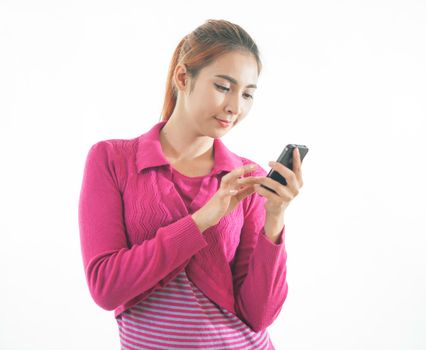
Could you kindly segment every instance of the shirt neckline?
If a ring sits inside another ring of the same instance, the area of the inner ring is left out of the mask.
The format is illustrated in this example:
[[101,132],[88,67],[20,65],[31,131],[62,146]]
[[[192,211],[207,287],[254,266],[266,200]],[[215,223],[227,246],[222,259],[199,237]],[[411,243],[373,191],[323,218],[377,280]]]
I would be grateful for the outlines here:
[[170,165],[170,169],[173,175],[187,179],[194,180],[199,180],[204,178],[209,177],[213,175],[212,170],[210,173],[206,175],[196,176],[188,176],[184,174],[183,174],[174,168]]

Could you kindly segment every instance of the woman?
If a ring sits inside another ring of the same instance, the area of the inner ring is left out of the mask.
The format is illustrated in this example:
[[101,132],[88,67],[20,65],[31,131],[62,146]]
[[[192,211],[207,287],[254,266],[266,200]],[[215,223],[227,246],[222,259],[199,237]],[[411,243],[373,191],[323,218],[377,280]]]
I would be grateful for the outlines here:
[[[274,349],[266,328],[276,319],[287,296],[286,267],[286,253],[284,245],[284,212],[302,185],[300,154],[295,151],[293,171],[275,162],[270,163],[271,167],[287,179],[288,185],[284,186],[266,176],[266,171],[256,163],[230,152],[219,139],[243,120],[251,108],[261,65],[256,44],[240,26],[223,20],[209,20],[182,39],[175,51],[169,71],[162,119],[147,132],[136,138],[128,140],[117,139],[100,141],[92,146],[87,157],[80,196],[79,217],[81,243],[84,267],[90,292],[95,302],[105,310],[115,310],[122,349]],[[260,184],[276,190],[276,194],[264,188]]]

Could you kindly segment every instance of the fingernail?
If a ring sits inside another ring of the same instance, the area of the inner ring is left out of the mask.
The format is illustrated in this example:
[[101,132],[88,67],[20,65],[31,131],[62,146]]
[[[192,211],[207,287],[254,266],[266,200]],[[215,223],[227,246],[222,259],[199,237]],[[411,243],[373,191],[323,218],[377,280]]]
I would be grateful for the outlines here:
[[252,169],[256,168],[256,165],[255,164],[252,164],[248,165],[249,170],[250,169]]

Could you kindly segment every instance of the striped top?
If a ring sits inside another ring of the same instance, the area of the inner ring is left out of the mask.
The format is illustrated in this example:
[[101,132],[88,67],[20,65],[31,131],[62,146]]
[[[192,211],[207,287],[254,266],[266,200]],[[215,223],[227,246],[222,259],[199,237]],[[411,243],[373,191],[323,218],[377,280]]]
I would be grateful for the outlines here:
[[[255,332],[236,316],[224,308],[207,298],[202,292],[188,277],[186,271],[182,270],[173,280],[161,288],[157,289],[145,299],[122,313],[115,318],[118,324],[121,345],[122,349],[130,350],[139,349],[230,349],[235,350],[242,349],[275,350],[267,330]],[[188,177],[171,168],[173,181],[177,191],[188,208],[200,188],[203,176],[195,177]]]
[[125,311],[116,318],[119,329],[121,348],[126,350],[147,349],[153,350],[166,349],[228,349],[237,350],[241,349],[274,350],[267,330],[256,333],[237,317],[208,299],[188,278],[186,272],[182,270],[174,280],[162,288],[155,291],[145,300]]

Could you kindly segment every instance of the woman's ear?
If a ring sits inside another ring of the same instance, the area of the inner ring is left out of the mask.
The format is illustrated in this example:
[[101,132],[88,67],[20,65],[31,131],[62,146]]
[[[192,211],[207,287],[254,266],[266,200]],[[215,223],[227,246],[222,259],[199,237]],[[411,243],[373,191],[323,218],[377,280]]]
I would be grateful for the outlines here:
[[187,89],[189,89],[189,82],[187,70],[184,64],[178,64],[175,69],[174,74],[174,82],[176,87],[178,91],[183,91]]

